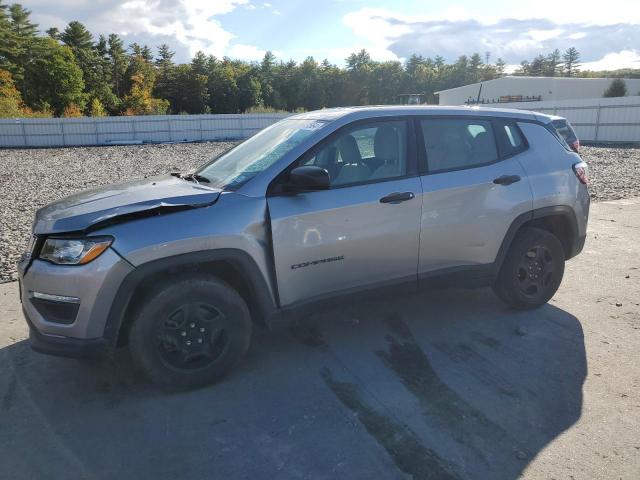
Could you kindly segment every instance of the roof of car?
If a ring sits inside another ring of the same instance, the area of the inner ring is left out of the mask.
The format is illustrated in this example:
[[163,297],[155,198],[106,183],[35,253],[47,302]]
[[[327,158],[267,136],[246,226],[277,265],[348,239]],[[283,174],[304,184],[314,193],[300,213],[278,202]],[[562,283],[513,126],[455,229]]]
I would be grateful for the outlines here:
[[405,105],[382,105],[380,106],[369,106],[349,107],[331,108],[301,113],[288,118],[299,119],[308,119],[328,121],[333,121],[345,117],[349,117],[354,120],[358,119],[375,118],[381,116],[410,115],[472,115],[493,116],[528,119],[535,119],[535,112],[523,110],[473,106]]

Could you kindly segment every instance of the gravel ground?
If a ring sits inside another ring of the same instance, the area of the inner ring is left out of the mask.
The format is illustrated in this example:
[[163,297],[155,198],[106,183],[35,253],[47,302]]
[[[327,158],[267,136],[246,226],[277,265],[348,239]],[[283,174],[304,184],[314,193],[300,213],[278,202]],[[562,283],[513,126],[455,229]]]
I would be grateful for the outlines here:
[[[50,202],[78,191],[109,183],[174,171],[188,171],[234,144],[228,142],[202,143],[48,149],[0,150],[0,283],[16,279],[15,263],[23,251],[28,240],[32,219],[36,209]],[[640,196],[640,148],[583,147],[583,158],[589,163],[592,198],[597,201],[626,198]]]

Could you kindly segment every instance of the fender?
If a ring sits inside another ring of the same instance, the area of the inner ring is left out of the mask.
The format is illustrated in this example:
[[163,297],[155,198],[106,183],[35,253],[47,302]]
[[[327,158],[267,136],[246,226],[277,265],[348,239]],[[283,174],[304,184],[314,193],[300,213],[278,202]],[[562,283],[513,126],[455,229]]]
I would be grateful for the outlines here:
[[144,280],[173,268],[182,268],[190,266],[201,266],[211,262],[224,261],[232,265],[244,278],[249,286],[251,295],[258,313],[265,319],[265,323],[269,326],[277,310],[273,296],[255,261],[244,251],[237,249],[219,249],[207,251],[198,251],[155,260],[138,266],[127,275],[119,287],[107,318],[103,335],[110,345],[115,346],[125,315],[137,288]]
[[494,263],[494,275],[498,275],[509,248],[519,229],[526,223],[533,220],[554,216],[564,216],[568,221],[570,226],[572,238],[571,253],[566,259],[571,258],[579,253],[584,243],[584,237],[580,238],[578,234],[578,230],[577,221],[574,210],[569,206],[563,205],[556,205],[558,206],[542,207],[522,214],[515,218],[506,233],[499,250]]

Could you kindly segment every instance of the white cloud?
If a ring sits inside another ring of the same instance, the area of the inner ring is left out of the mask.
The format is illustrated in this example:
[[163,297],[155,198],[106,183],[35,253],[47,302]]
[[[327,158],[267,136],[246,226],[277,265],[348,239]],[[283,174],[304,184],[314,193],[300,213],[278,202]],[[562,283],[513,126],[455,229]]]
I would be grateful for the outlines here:
[[215,17],[233,11],[237,6],[247,4],[249,0],[180,0],[176,2],[161,0],[132,0],[121,4],[115,8],[105,10],[96,21],[108,25],[114,30],[124,32],[128,35],[145,35],[172,37],[187,47],[191,56],[200,50],[208,54],[223,56],[234,35],[224,29],[221,24]]
[[237,58],[245,60],[259,60],[263,58],[266,51],[262,50],[255,46],[251,45],[240,44],[236,44],[231,46],[228,53],[233,58]]
[[[581,52],[584,63],[603,59],[606,55],[632,49],[640,43],[640,17],[636,23],[626,20],[611,24],[578,23],[570,16],[565,18],[563,22],[555,22],[549,19],[523,18],[486,18],[481,15],[472,15],[469,11],[459,8],[450,9],[440,14],[416,16],[409,16],[385,9],[364,8],[343,16],[343,23],[367,44],[367,48],[375,59],[405,58],[414,53],[428,56],[443,55],[449,62],[464,54],[491,52],[493,59],[500,57],[508,63],[516,64],[525,59],[530,59],[539,54],[545,54],[557,48],[562,51],[573,45]],[[616,61],[622,62],[632,57],[617,55]],[[608,16],[603,17],[610,20],[618,17]],[[632,13],[631,18],[638,16]],[[613,4],[620,3],[612,0]]]
[[616,53],[609,53],[599,60],[582,64],[581,69],[586,70],[612,70],[624,68],[640,68],[640,52],[633,50],[623,50]]
[[[70,20],[76,18],[83,22],[91,32],[97,35],[115,32],[122,36],[127,44],[133,42],[148,44],[152,47],[161,43],[168,43],[177,53],[175,60],[180,61],[188,61],[198,50],[220,57],[231,54],[235,36],[224,28],[219,17],[238,8],[256,9],[256,5],[247,0],[125,0],[67,0],[55,8],[50,0],[23,0],[26,7],[34,11],[33,17],[43,31],[53,25],[62,30]],[[244,45],[239,49],[235,47],[236,52],[248,52],[248,45]]]

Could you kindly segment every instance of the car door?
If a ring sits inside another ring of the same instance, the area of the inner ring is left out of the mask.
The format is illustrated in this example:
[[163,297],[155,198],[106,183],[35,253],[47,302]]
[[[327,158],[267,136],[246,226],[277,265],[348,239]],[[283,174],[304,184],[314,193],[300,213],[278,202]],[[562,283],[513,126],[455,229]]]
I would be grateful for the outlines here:
[[459,267],[490,266],[495,260],[504,237],[514,218],[532,209],[532,194],[526,174],[518,159],[520,155],[526,154],[526,140],[514,122],[493,120],[487,117],[464,117],[458,118],[426,117],[417,121],[420,131],[418,135],[420,152],[426,160],[426,172],[420,176],[423,188],[419,271],[421,275],[428,276],[434,272]]
[[291,193],[283,192],[279,182],[286,183],[287,175],[283,173],[270,190],[268,205],[271,222],[274,259],[280,301],[283,306],[370,287],[409,280],[416,283],[419,245],[421,183],[417,175],[415,140],[412,122],[402,119],[360,122],[344,127],[323,141],[291,166],[314,165],[327,169],[332,180],[328,190]]

